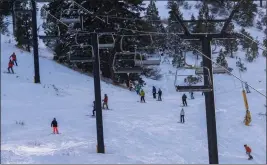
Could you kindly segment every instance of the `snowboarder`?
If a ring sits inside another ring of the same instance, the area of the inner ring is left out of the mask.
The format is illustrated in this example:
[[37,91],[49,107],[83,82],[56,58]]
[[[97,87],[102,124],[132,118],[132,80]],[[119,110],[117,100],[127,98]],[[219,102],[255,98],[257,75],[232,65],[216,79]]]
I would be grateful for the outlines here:
[[103,105],[103,109],[105,109],[104,106],[106,106],[106,109],[110,109],[108,107],[108,97],[106,93],[104,96]]
[[93,112],[92,110],[93,115],[91,116],[95,116],[96,107],[95,102],[95,101],[93,101]]
[[183,106],[187,106],[187,100],[186,102],[187,97],[184,93],[182,97]]
[[159,87],[158,94],[158,101],[162,101],[161,95],[162,97],[162,92],[160,88]]
[[251,92],[247,83],[246,81],[245,84],[246,93],[251,93]]
[[54,133],[59,134],[58,130],[57,126],[58,128],[58,124],[55,117],[51,123],[51,127],[53,127],[53,133],[56,134]]
[[246,144],[244,145],[246,152],[246,154],[250,157],[248,158],[249,160],[253,159],[253,156],[251,156],[251,152],[252,152],[251,148],[247,145]]
[[143,102],[141,101],[145,102],[145,93],[143,89],[142,89],[140,93],[141,99],[140,103],[141,102]]
[[13,61],[16,65],[17,67],[18,65],[17,64],[17,60],[15,52],[13,52],[13,53],[10,57],[9,59]]
[[154,85],[152,90],[153,98],[156,99],[156,92],[157,94],[156,89]]
[[194,99],[194,95],[193,94],[195,93],[191,92],[190,91],[191,99]]
[[10,73],[10,69],[14,75],[13,66],[14,64],[12,60],[9,60],[8,67],[8,73]]
[[133,88],[133,84],[131,80],[129,80],[129,89],[131,92]]
[[184,111],[183,107],[180,113],[180,122],[182,123],[186,122],[184,120],[184,115],[185,115]]

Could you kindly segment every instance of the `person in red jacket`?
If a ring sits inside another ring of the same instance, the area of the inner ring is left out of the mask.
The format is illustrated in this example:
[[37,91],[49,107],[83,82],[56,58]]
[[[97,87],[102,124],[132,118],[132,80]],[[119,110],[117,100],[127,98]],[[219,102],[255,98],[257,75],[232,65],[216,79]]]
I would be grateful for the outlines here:
[[14,75],[13,66],[14,65],[13,61],[9,60],[8,67],[8,73],[10,73],[10,69]]
[[10,57],[10,59],[17,65],[15,66],[19,66],[17,64],[17,60],[15,52],[13,52],[13,53]]
[[105,105],[107,109],[109,109],[108,106],[108,97],[106,93],[104,96],[103,105],[103,109],[105,109],[104,107]]
[[253,157],[251,154],[252,150],[251,149],[248,145],[245,144],[244,146],[246,151],[246,154],[248,154],[249,158],[248,157],[249,160],[254,158]]

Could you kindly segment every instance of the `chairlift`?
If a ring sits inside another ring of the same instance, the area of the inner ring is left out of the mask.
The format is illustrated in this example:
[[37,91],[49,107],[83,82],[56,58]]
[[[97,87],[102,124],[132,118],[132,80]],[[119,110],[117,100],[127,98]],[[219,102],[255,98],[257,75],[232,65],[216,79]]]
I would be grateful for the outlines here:
[[79,10],[77,9],[66,9],[62,11],[61,12],[60,21],[62,21],[64,23],[68,24],[75,23],[79,23],[81,22],[80,17]]
[[136,65],[136,56],[137,56],[136,52],[116,52],[114,56],[113,63],[113,67],[114,73],[142,73],[143,71],[142,67]]
[[122,35],[121,38],[120,43],[120,47],[121,51],[127,51],[123,49],[123,41],[125,38],[126,37],[136,37],[149,36],[150,40],[150,42],[149,46],[153,45],[153,39],[151,34],[140,34],[136,35]]
[[115,47],[115,39],[114,37],[115,33],[100,33],[100,35],[98,37],[98,48],[101,49],[110,49]]
[[92,42],[92,36],[90,32],[82,31],[77,31],[75,35],[75,42],[77,45],[82,44],[88,45],[87,44]]
[[211,78],[211,75],[209,69],[207,67],[203,67],[208,70],[208,75],[204,75],[207,76],[208,76],[208,80],[209,84],[207,85],[186,85],[180,86],[182,85],[177,85],[177,80],[178,76],[191,76],[189,75],[178,75],[177,70],[176,73],[174,85],[175,87],[177,92],[209,92],[213,90]]
[[[60,37],[60,29],[58,25],[56,25],[56,28],[59,30],[57,30],[55,35],[39,35],[37,36],[40,38],[38,39],[47,40],[59,39]],[[38,32],[38,34],[40,33],[40,25],[37,30]]]
[[93,47],[90,45],[72,45],[70,49],[69,56],[69,61],[72,63],[78,63],[76,62],[86,63],[93,62],[94,58]]
[[[222,67],[213,67],[212,72],[214,74],[224,74],[228,72],[228,70],[227,70]],[[195,70],[195,74],[198,75],[203,75],[204,73],[204,71],[202,67],[197,68]]]
[[[136,66],[140,66],[155,65],[160,65],[161,63],[161,56],[160,54],[154,55],[143,54],[141,55],[140,53],[140,60],[135,59],[137,60],[135,60],[135,64]],[[143,59],[143,57],[144,55],[145,59]]]

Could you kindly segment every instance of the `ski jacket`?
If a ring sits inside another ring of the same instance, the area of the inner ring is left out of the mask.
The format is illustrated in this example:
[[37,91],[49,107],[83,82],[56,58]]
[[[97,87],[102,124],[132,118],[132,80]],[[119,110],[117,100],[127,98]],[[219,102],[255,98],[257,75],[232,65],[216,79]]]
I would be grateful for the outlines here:
[[16,55],[14,53],[10,56],[11,60],[16,61]]
[[188,97],[184,94],[183,96],[182,96],[183,101],[184,100]]
[[250,147],[249,146],[245,146],[246,152],[250,153],[252,151]]
[[51,123],[51,127],[58,127],[58,124],[56,120],[53,120]]
[[153,86],[152,93],[156,93],[156,88],[154,87]]
[[160,89],[158,92],[159,95],[162,95],[162,91]]
[[103,101],[106,103],[108,102],[108,98],[109,97],[105,96]]
[[140,96],[145,96],[145,92],[143,90],[140,92]]
[[180,113],[181,117],[183,115],[185,115],[183,108]]
[[8,67],[12,68],[10,67],[14,67],[12,66],[14,65],[12,61],[9,61],[8,66]]

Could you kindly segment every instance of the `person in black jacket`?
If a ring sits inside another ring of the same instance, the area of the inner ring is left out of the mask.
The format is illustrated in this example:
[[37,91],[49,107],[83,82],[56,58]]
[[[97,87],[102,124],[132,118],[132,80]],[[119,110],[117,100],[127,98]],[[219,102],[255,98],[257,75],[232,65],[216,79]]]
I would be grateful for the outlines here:
[[157,94],[156,89],[154,85],[152,90],[153,98],[156,99],[156,92]]
[[183,106],[187,106],[187,100],[186,102],[187,97],[184,93],[182,97]]
[[54,133],[59,134],[58,130],[57,126],[58,128],[58,124],[55,117],[51,123],[51,127],[53,127],[53,133],[56,134]]

